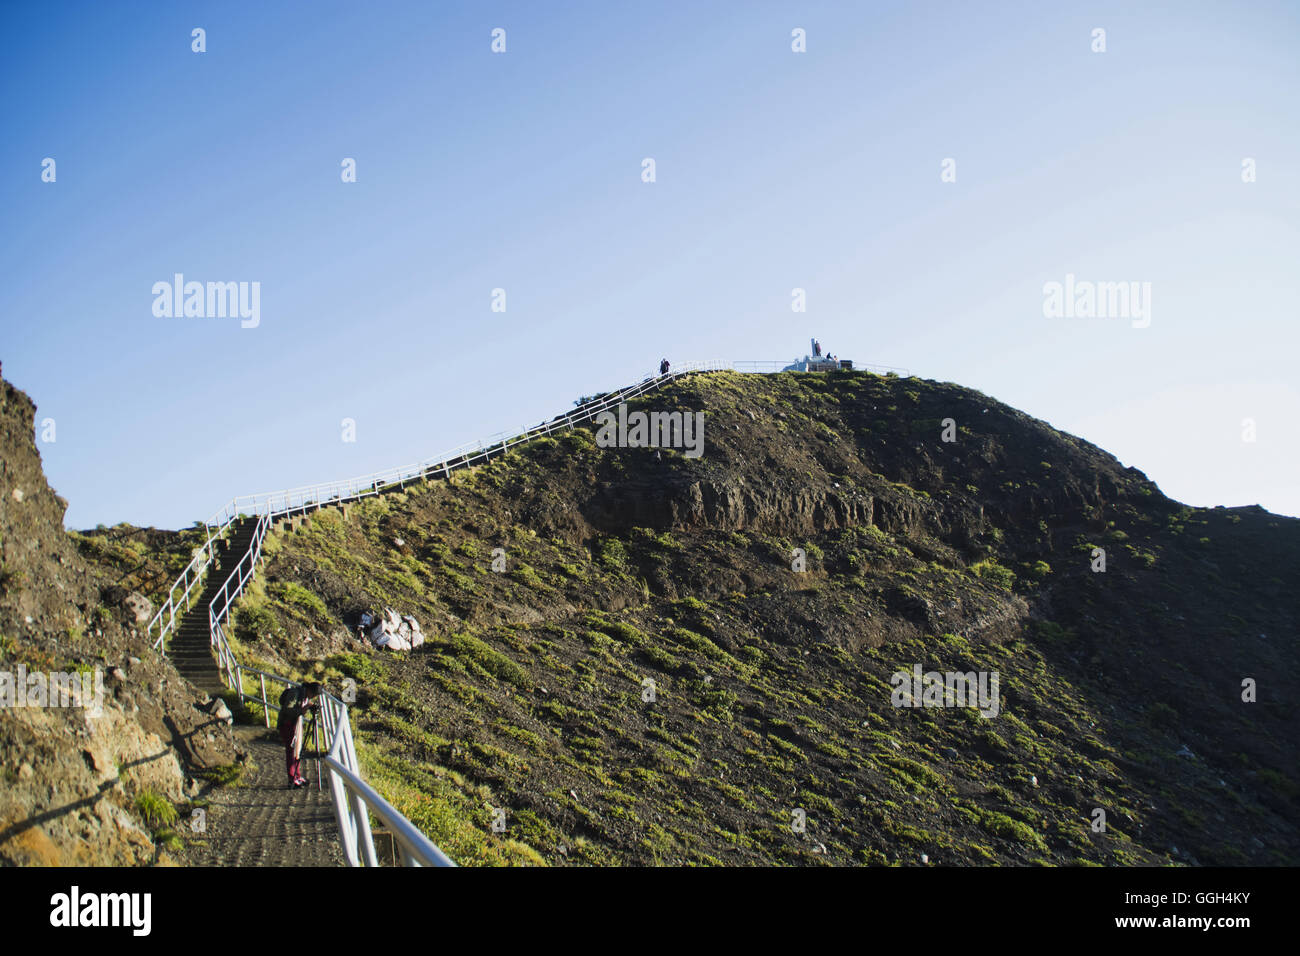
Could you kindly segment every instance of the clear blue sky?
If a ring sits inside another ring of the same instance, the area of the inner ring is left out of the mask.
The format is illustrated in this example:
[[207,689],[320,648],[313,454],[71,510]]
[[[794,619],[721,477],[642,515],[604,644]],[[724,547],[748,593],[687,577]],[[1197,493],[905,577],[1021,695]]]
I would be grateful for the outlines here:
[[[1300,515],[1300,5],[1292,3],[310,3],[7,4],[0,8],[0,258],[0,361],[57,427],[57,442],[40,446],[52,485],[71,502],[68,524],[189,525],[231,497],[401,465],[467,440],[560,413],[579,395],[640,379],[661,359],[792,359],[814,334],[836,354],[969,385],[1105,447],[1190,504],[1251,504]],[[237,319],[155,318],[152,285],[178,272],[195,281],[260,281],[261,326],[242,330]],[[1043,316],[1043,285],[1070,273],[1082,280],[1151,282],[1151,323]],[[342,158],[356,158],[358,182],[340,182]],[[807,289],[807,314],[791,312],[792,288]],[[191,52],[192,28],[206,29],[207,53]],[[641,182],[642,158],[656,159],[657,183]],[[506,29],[507,53],[490,52],[494,27]],[[807,30],[807,53],[791,52],[793,28]],[[342,418],[356,419],[356,443],[340,441]],[[955,158],[957,182],[940,182],[940,163]],[[43,158],[56,159],[57,182],[41,182]],[[507,291],[507,313],[490,311],[495,287]],[[1091,52],[1093,28],[1106,29],[1106,53]],[[1256,159],[1257,182],[1242,183],[1243,158]],[[1242,442],[1242,419],[1255,419],[1256,442]]]

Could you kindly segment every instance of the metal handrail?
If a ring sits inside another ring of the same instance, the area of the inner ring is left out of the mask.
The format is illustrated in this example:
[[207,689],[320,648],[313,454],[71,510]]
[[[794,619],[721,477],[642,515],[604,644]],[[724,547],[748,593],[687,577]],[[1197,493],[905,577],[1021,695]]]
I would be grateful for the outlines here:
[[177,605],[176,589],[185,585],[181,597],[185,605],[183,613],[190,609],[190,594],[203,578],[203,574],[215,558],[215,541],[220,538],[229,525],[228,521],[214,529],[208,525],[209,533],[203,545],[195,550],[191,559],[169,591],[168,597],[146,627],[146,634],[152,638],[154,629],[158,627],[158,636],[151,642],[154,649],[160,649],[166,636],[174,628]]
[[[354,750],[352,765],[346,760],[343,745],[351,743],[350,730],[344,725],[345,732],[336,736],[336,743],[324,759],[330,771],[330,781],[344,846],[345,856],[350,866],[361,866],[358,850],[364,855],[365,865],[377,866],[372,835],[369,829],[367,811],[376,815],[387,827],[398,845],[403,865],[454,867],[455,863],[375,790],[364,781],[356,770]],[[346,816],[341,813],[344,806],[353,811]],[[365,824],[363,832],[358,832],[356,824]]]
[[[175,626],[176,590],[184,585],[181,597],[188,611],[191,593],[215,559],[215,542],[241,517],[254,517],[257,522],[248,548],[208,605],[210,641],[223,680],[243,701],[259,702],[268,728],[270,711],[280,707],[268,697],[266,681],[297,687],[293,680],[238,663],[224,633],[231,607],[255,573],[267,534],[277,518],[378,494],[393,487],[486,462],[516,446],[593,419],[599,414],[683,375],[706,371],[779,371],[786,366],[776,362],[692,362],[674,370],[594,398],[549,421],[463,445],[422,462],[331,483],[321,483],[269,493],[234,497],[204,522],[208,536],[170,590],[168,598],[148,625],[147,634],[159,629],[152,646],[162,652],[165,639]],[[388,826],[400,846],[405,865],[452,866],[456,864],[361,778],[346,704],[327,693],[321,712],[330,749],[325,761],[330,770],[331,791],[345,857],[349,865],[378,866],[369,819],[371,811]],[[243,685],[244,675],[252,673],[259,678],[260,696],[246,693]]]
[[439,473],[485,461],[520,444],[570,428],[575,424],[590,420],[603,411],[688,372],[725,368],[727,363],[693,363],[666,376],[648,378],[639,383],[599,396],[552,420],[510,432],[504,431],[480,440],[466,443],[423,461],[338,481],[301,486],[275,492],[236,497],[211,522],[227,514],[242,511],[255,514],[268,513],[277,516],[306,510],[310,505],[333,504],[377,494],[395,484],[400,485]]
[[[313,507],[356,500],[441,473],[487,461],[513,447],[590,420],[601,412],[683,375],[705,371],[731,370],[762,373],[780,370],[791,363],[748,361],[690,362],[662,376],[651,376],[636,384],[599,396],[552,420],[512,431],[503,431],[484,439],[466,443],[422,461],[346,479],[233,498],[204,524],[222,531],[240,514],[253,515],[266,514],[274,517],[306,511]],[[907,369],[884,366],[861,366],[862,370],[878,369],[911,375]]]

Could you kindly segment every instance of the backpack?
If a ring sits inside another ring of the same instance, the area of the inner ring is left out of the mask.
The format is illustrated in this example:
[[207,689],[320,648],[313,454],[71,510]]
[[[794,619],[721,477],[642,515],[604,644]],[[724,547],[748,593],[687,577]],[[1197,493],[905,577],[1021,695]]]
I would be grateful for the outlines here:
[[302,715],[301,698],[301,686],[289,687],[280,695],[279,702],[280,707],[276,725],[282,727],[298,719]]

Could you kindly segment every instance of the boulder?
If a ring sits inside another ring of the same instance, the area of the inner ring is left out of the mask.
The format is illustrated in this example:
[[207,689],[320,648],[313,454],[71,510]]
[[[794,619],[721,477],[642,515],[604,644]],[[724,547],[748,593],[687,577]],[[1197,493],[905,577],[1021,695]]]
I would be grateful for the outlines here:
[[[392,608],[386,608],[369,630],[369,638],[375,647],[390,650],[409,650],[424,644],[424,636],[417,620],[412,615],[401,615]],[[368,614],[362,616],[363,626],[367,620],[371,620]]]
[[220,698],[215,698],[209,708],[209,713],[216,719],[224,722],[229,725],[233,723],[233,715],[225,701]]
[[120,586],[112,586],[103,593],[107,602],[123,609],[129,622],[139,625],[147,624],[152,618],[155,610],[151,601],[139,592],[126,589]]

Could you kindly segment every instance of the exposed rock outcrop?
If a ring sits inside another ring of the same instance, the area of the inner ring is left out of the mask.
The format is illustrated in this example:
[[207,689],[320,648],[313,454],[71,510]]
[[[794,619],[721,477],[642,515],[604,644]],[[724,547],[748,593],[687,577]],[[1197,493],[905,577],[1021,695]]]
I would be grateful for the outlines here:
[[[200,709],[204,701],[146,641],[143,630],[155,611],[145,595],[116,586],[79,554],[62,527],[66,503],[47,486],[34,440],[34,404],[6,381],[0,393],[0,656],[0,674],[9,676],[9,706],[0,706],[0,761],[5,781],[0,790],[0,863],[61,865],[121,865],[153,863],[160,857],[150,825],[135,808],[140,800],[184,801],[188,774],[236,761],[240,753],[226,725]],[[86,675],[88,690],[67,706],[52,706],[35,693],[35,685],[15,687],[20,673],[41,683],[53,675]]]

